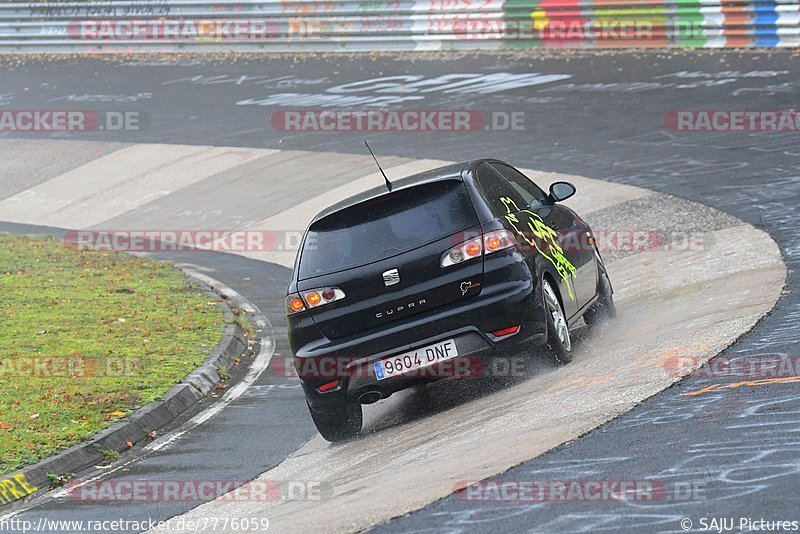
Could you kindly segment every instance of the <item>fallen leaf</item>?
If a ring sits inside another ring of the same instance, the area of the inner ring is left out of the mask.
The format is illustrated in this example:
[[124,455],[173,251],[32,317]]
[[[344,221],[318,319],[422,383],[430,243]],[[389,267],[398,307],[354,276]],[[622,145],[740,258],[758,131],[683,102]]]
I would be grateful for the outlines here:
[[132,448],[133,447],[133,443],[130,441],[126,441],[126,446],[127,444],[128,448]]
[[35,419],[39,417],[41,415],[38,413],[36,413],[32,415],[31,414],[30,419]]
[[126,415],[125,412],[119,411],[115,411],[111,412],[107,415],[114,417],[123,417]]
[[0,429],[10,429],[11,427],[9,424],[0,422]]

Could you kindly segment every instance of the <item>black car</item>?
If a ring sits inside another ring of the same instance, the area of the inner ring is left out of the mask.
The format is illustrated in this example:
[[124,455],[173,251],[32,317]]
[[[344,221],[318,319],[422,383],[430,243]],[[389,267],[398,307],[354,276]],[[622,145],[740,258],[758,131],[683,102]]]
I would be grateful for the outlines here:
[[446,376],[459,368],[453,361],[472,362],[511,352],[545,353],[561,364],[572,360],[570,330],[581,317],[590,326],[615,314],[610,281],[589,226],[571,209],[559,203],[575,194],[575,186],[566,182],[553,183],[548,194],[514,167],[497,160],[485,159],[451,165],[414,175],[367,191],[329,207],[314,218],[304,236],[296,261],[286,301],[289,342],[314,423],[325,440],[338,441],[358,434],[362,423],[362,405],[375,402],[407,387]]

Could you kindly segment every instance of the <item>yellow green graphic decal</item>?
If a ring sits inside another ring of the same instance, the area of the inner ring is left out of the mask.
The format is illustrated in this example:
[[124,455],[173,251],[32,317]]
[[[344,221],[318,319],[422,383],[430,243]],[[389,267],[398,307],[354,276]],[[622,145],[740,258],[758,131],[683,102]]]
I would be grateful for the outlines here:
[[[572,282],[576,269],[572,263],[567,259],[558,240],[558,232],[546,224],[541,216],[529,210],[520,210],[513,199],[506,197],[500,198],[507,212],[505,217],[513,227],[518,235],[534,248],[552,264],[567,286],[570,299],[575,300]],[[531,234],[523,232],[526,225]],[[539,246],[536,238],[542,241],[543,247]]]

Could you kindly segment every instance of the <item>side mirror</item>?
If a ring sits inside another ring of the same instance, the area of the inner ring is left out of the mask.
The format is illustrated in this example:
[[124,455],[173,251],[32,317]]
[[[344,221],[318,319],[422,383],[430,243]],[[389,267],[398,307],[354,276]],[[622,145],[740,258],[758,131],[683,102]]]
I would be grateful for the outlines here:
[[574,185],[568,182],[555,182],[550,187],[550,199],[554,202],[561,202],[571,197],[576,193],[576,189]]

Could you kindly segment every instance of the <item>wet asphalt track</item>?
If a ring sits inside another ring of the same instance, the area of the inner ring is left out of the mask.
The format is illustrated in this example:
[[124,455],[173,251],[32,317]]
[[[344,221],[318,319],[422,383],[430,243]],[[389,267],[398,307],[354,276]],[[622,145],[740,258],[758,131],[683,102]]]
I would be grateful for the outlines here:
[[[573,55],[540,59],[468,54],[443,63],[433,57],[410,61],[393,57],[247,60],[237,62],[141,64],[87,60],[5,67],[0,87],[5,109],[55,108],[143,111],[151,118],[147,129],[137,132],[80,134],[90,139],[130,142],[177,142],[360,153],[360,134],[291,134],[270,129],[267,119],[276,106],[235,105],[281,93],[296,93],[288,101],[298,105],[298,94],[341,95],[343,83],[392,75],[436,77],[446,73],[534,72],[569,76],[558,81],[503,91],[476,93],[471,86],[428,85],[412,93],[366,84],[352,94],[368,99],[404,96],[424,97],[402,104],[409,109],[470,109],[526,112],[526,131],[369,135],[378,154],[458,160],[488,154],[527,167],[571,173],[644,187],[712,205],[769,232],[781,247],[790,270],[787,293],[770,315],[726,353],[749,355],[797,355],[798,297],[790,291],[796,286],[800,231],[795,215],[800,202],[799,133],[678,133],[665,131],[663,117],[668,111],[684,109],[790,109],[797,105],[799,58],[787,52],[769,53],[704,52],[691,55],[606,53],[598,57]],[[735,379],[689,378],[590,434],[501,475],[498,479],[654,479],[703,482],[705,500],[669,500],[647,506],[640,503],[478,503],[449,498],[377,529],[442,531],[491,530],[575,531],[609,529],[681,531],[680,518],[735,517],[794,519],[800,469],[797,429],[800,422],[800,393],[794,383],[747,386],[688,397],[679,394]],[[315,433],[296,390],[271,387],[277,378],[265,376],[229,411],[196,430],[188,442],[205,443],[200,451],[172,451],[141,461],[138,474],[160,472],[167,478],[251,478],[279,462]],[[254,301],[273,321],[281,348],[280,294],[287,271],[241,258],[192,255],[192,263],[214,269],[213,275]],[[115,507],[47,502],[20,517],[76,518],[169,517],[192,506],[169,504]],[[149,95],[131,103],[68,102],[67,95]],[[277,282],[269,287],[253,283],[266,277]]]

